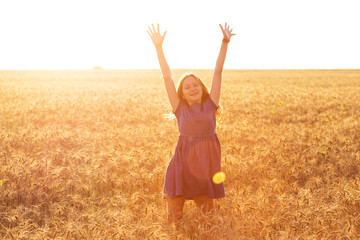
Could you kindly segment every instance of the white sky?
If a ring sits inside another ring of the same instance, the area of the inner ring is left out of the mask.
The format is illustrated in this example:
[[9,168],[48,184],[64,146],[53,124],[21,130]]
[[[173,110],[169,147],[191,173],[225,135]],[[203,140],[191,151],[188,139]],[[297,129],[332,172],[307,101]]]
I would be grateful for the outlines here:
[[168,30],[164,44],[164,51],[171,68],[214,68],[223,35],[218,24],[227,21],[237,35],[230,41],[225,69],[307,69],[360,68],[360,0],[304,0],[300,1],[284,0],[208,0],[204,1],[196,0],[139,0],[115,1],[99,0],[95,1],[69,0],[0,0],[0,69],[90,69],[95,66],[101,66],[105,69],[150,68],[159,68],[155,50],[145,29],[152,23],[160,23],[160,31]]

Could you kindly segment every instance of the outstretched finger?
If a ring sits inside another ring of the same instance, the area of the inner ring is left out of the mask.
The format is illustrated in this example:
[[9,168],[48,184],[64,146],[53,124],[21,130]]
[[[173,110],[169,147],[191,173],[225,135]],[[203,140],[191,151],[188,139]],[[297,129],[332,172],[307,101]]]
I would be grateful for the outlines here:
[[154,35],[147,30],[147,32],[150,37],[151,39],[152,37],[152,35]]
[[153,23],[152,25],[153,30],[154,34],[156,31]]
[[157,32],[160,33],[159,26],[159,24],[157,24]]
[[149,26],[147,31],[149,34],[150,35],[151,34],[152,36],[153,33],[150,26]]
[[167,32],[168,31],[165,31],[162,37],[164,39]]
[[223,33],[224,33],[224,30],[221,24],[219,24],[220,27]]

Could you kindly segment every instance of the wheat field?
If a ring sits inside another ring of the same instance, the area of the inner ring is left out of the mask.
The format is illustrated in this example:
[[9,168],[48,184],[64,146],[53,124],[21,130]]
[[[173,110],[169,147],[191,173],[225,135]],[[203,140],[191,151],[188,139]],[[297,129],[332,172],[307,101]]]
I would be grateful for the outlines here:
[[[360,70],[224,70],[221,103],[223,108],[222,123],[217,125],[217,133],[221,143],[223,171],[226,175],[225,186],[226,197],[216,201],[216,212],[211,221],[199,222],[201,215],[193,201],[186,201],[181,232],[167,225],[166,201],[161,198],[165,171],[176,145],[178,134],[176,121],[165,118],[170,108],[159,70],[86,70],[80,71],[0,71],[0,239],[352,239],[360,239]],[[175,81],[185,72],[193,71],[210,86],[211,70],[179,70],[172,71]]]

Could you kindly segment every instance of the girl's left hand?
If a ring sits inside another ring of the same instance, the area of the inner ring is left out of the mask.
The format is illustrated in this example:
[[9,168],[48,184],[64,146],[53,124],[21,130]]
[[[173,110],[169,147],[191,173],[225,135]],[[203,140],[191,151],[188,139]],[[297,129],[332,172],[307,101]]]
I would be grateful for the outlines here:
[[237,35],[232,33],[233,29],[229,30],[229,26],[226,22],[224,28],[223,27],[221,24],[219,24],[221,28],[223,34],[223,38],[226,40],[230,40],[232,36]]
[[157,24],[157,28],[156,30],[153,24],[152,25],[152,30],[149,25],[148,30],[149,31],[147,31],[149,35],[150,36],[152,41],[156,48],[157,47],[162,46],[162,44],[165,38],[167,32],[166,30],[162,36],[159,29],[159,24]]

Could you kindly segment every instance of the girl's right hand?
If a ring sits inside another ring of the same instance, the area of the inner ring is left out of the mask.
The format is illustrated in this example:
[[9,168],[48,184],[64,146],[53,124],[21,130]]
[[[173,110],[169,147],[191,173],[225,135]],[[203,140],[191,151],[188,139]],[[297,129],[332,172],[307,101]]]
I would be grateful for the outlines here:
[[158,23],[156,31],[153,23],[152,26],[152,30],[150,26],[149,26],[147,31],[149,35],[150,36],[152,41],[156,48],[157,47],[162,46],[162,44],[164,40],[165,36],[167,32],[166,30],[163,35],[160,34],[159,25]]

